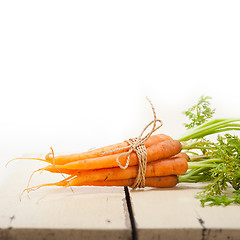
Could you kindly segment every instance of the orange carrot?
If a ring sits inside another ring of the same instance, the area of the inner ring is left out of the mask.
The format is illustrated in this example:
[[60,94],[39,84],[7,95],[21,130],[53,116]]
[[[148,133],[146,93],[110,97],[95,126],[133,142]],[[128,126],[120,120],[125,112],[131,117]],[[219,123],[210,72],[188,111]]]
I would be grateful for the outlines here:
[[[69,181],[69,186],[73,186],[84,185],[94,181],[118,180],[136,178],[138,171],[138,166],[131,166],[126,169],[122,169],[118,167],[114,168],[94,170],[84,171],[77,174],[76,177]],[[174,157],[167,159],[158,160],[147,164],[145,177],[165,176],[172,175],[181,175],[187,172],[188,166],[188,156],[184,153],[180,153]]]
[[[117,167],[115,168],[106,169],[92,170],[80,172],[75,175],[73,174],[66,178],[61,181],[54,183],[49,183],[36,186],[30,188],[26,188],[23,192],[37,189],[46,186],[61,186],[65,187],[78,186],[90,185],[107,186],[115,185],[116,186],[128,186],[134,181],[130,179],[135,179],[138,173],[138,166],[131,166],[126,169],[122,169]],[[187,171],[188,167],[189,156],[185,153],[182,152],[170,158],[155,161],[148,164],[146,169],[145,180],[153,177],[163,177],[173,175],[182,175]],[[153,184],[151,186],[151,180],[147,180],[150,181],[145,185],[148,186],[156,187],[161,185]],[[170,187],[168,184],[166,186]],[[163,185],[160,186],[163,187]]]
[[[169,176],[153,177],[149,177],[145,178],[145,186],[148,187],[165,188],[174,187],[178,182],[178,177],[175,175],[171,175]],[[111,180],[107,181],[95,181],[84,184],[86,186],[132,186],[135,180],[136,179],[130,178],[132,179]]]
[[[100,157],[101,157],[103,153],[119,148],[122,148],[128,146],[128,142],[121,142],[123,143],[119,143],[107,146],[89,151],[81,153],[65,155],[54,156],[54,163],[57,165],[61,165],[76,161],[93,158]],[[160,142],[173,139],[171,137],[164,134],[156,134],[158,135],[153,135],[148,138],[145,142],[144,144],[147,148],[159,142]],[[50,153],[45,156],[46,161],[49,162],[53,163],[53,160],[52,153]],[[120,151],[114,152],[114,154],[121,153],[121,152],[125,152],[128,150],[122,150]],[[104,156],[109,155],[108,153]]]
[[[72,172],[87,170],[118,167],[118,163],[116,161],[117,157],[121,154],[111,154],[113,155],[104,156],[96,158],[81,160],[69,163],[62,165],[50,165],[42,169],[47,171],[54,172],[57,170],[63,173],[67,170],[75,170]],[[180,142],[177,140],[166,140],[153,145],[147,148],[147,161],[150,162],[165,158],[168,158],[177,154],[180,152],[182,147]],[[133,166],[138,164],[138,159],[136,153],[132,152],[130,155],[130,159],[129,166]],[[127,160],[127,155],[119,159],[122,165],[125,165]]]
[[[76,181],[72,181],[70,186],[69,180],[68,182],[67,179],[54,183],[52,183],[44,184],[24,189],[24,193],[26,191],[36,190],[42,187],[51,186],[67,187],[80,186],[132,186],[134,182],[135,179],[131,178],[132,179],[107,180],[89,182],[81,184]],[[148,187],[166,188],[170,187],[174,187],[178,182],[178,177],[175,175],[168,175],[170,176],[150,177],[145,178],[145,186]]]
[[[117,167],[115,168],[94,170],[84,171],[74,176],[74,175],[55,183],[44,184],[25,189],[24,191],[35,190],[45,186],[62,186],[66,187],[77,186],[91,185],[95,182],[106,182],[107,186],[109,181],[118,181],[119,186],[122,180],[122,185],[126,184],[126,180],[132,181],[131,179],[135,179],[138,173],[138,166],[131,166],[126,169],[122,169]],[[146,170],[145,179],[155,177],[161,177],[173,175],[181,175],[187,172],[188,166],[188,155],[184,153],[180,153],[175,156],[169,159],[164,159],[155,161],[148,164]]]

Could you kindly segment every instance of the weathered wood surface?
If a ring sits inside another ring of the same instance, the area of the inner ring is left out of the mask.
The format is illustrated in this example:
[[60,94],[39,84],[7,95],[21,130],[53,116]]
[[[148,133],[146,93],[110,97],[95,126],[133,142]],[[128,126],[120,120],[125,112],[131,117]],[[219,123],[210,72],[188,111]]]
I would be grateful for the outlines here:
[[[60,189],[57,191],[51,191],[57,187],[44,188],[32,192],[28,195],[27,193],[23,194],[20,202],[19,197],[20,193],[26,186],[30,175],[32,171],[43,166],[41,163],[22,160],[19,162],[10,164],[16,167],[8,166],[9,174],[0,185],[0,239],[55,239],[129,239],[131,236],[131,228],[123,188],[116,187],[112,188],[94,187],[89,187],[73,188],[73,192],[69,189]],[[54,174],[37,173],[32,179],[31,185],[37,185],[47,182],[53,182],[62,179],[62,176]],[[48,192],[48,196],[44,197]]]
[[[8,173],[0,183],[0,239],[15,239],[19,240],[24,239],[35,239],[39,240],[48,239],[52,240],[59,239],[132,239],[132,232],[130,220],[123,188],[119,187],[77,187],[73,188],[73,192],[69,189],[59,189],[55,187],[43,188],[32,192],[23,194],[21,201],[19,200],[19,196],[27,184],[31,172],[46,165],[45,163],[24,160],[10,164],[7,169],[0,169]],[[193,196],[204,187],[200,184],[179,184],[175,188],[169,189],[159,189],[147,188],[143,190],[130,190],[131,204],[132,204],[137,233],[136,237],[140,239],[197,239],[240,239],[240,206],[216,207],[201,207],[199,200]],[[31,186],[47,182],[52,182],[63,179],[61,175],[45,173],[41,174],[37,173],[32,177]]]
[[240,206],[229,206],[225,207],[219,206],[211,207],[207,206],[203,208],[200,204],[200,201],[194,197],[203,188],[203,184],[178,184],[175,188],[159,190],[153,189],[145,189],[144,192],[136,191],[132,191],[131,195],[138,235],[139,239],[159,239],[163,240],[180,239],[193,239],[198,240],[205,239],[240,239]]

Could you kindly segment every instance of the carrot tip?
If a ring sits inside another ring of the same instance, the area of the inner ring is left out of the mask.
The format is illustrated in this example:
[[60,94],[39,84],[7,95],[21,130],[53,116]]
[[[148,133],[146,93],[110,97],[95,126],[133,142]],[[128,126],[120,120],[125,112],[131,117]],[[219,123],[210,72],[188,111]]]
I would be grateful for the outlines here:
[[38,160],[43,161],[49,163],[50,163],[50,162],[44,159],[38,158],[15,158],[10,160],[6,163],[5,167],[7,167],[10,162],[17,160]]
[[66,188],[69,186],[64,186],[59,189],[55,189],[48,192],[40,198],[39,199],[37,202],[37,204],[43,199],[49,195],[49,194],[59,190],[62,189]]
[[27,186],[27,189],[29,187],[30,183],[31,180],[34,174],[39,171],[43,169],[42,168],[37,170],[36,170],[33,172],[32,173],[30,176]]

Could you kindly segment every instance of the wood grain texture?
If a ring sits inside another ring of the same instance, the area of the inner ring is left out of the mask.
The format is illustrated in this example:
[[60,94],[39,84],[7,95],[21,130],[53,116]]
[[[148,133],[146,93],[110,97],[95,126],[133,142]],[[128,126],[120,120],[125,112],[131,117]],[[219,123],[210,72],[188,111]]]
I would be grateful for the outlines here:
[[[122,187],[113,187],[109,188],[97,187],[77,187],[73,189],[73,193],[69,188],[51,192],[44,198],[40,200],[47,192],[57,189],[56,187],[40,189],[29,194],[24,194],[20,202],[19,197],[22,190],[26,187],[28,179],[32,171],[42,166],[42,163],[24,160],[17,163],[12,163],[13,166],[9,167],[9,174],[0,186],[0,239],[68,239],[96,239],[128,239],[131,235],[130,224],[126,205],[124,192]],[[42,182],[57,181],[63,177],[56,174],[47,174],[43,173],[34,175],[31,186]]]

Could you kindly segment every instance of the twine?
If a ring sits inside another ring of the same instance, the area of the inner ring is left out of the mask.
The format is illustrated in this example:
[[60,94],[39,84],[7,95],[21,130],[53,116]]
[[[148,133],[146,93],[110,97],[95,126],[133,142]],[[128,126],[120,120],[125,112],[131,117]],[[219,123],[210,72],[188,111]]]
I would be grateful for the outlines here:
[[[130,155],[133,151],[136,152],[139,163],[138,173],[133,185],[131,186],[133,189],[140,188],[144,188],[145,186],[145,176],[147,161],[147,150],[144,144],[144,143],[154,132],[160,128],[163,124],[161,120],[157,119],[155,109],[151,101],[150,101],[148,97],[147,99],[151,106],[153,112],[154,118],[154,120],[149,123],[143,130],[139,136],[135,138],[131,138],[125,141],[129,144],[129,145],[125,147],[119,148],[109,151],[103,153],[103,155],[106,154],[112,153],[118,151],[130,149],[128,151],[121,154],[116,158],[118,165],[121,169],[125,169],[129,166],[130,156]],[[126,156],[127,156],[127,161],[125,165],[124,167],[121,163],[120,164],[119,158]],[[151,131],[148,133],[143,137],[142,137],[144,133],[151,125],[153,125]],[[159,124],[161,125],[157,126],[157,122],[161,123]]]

